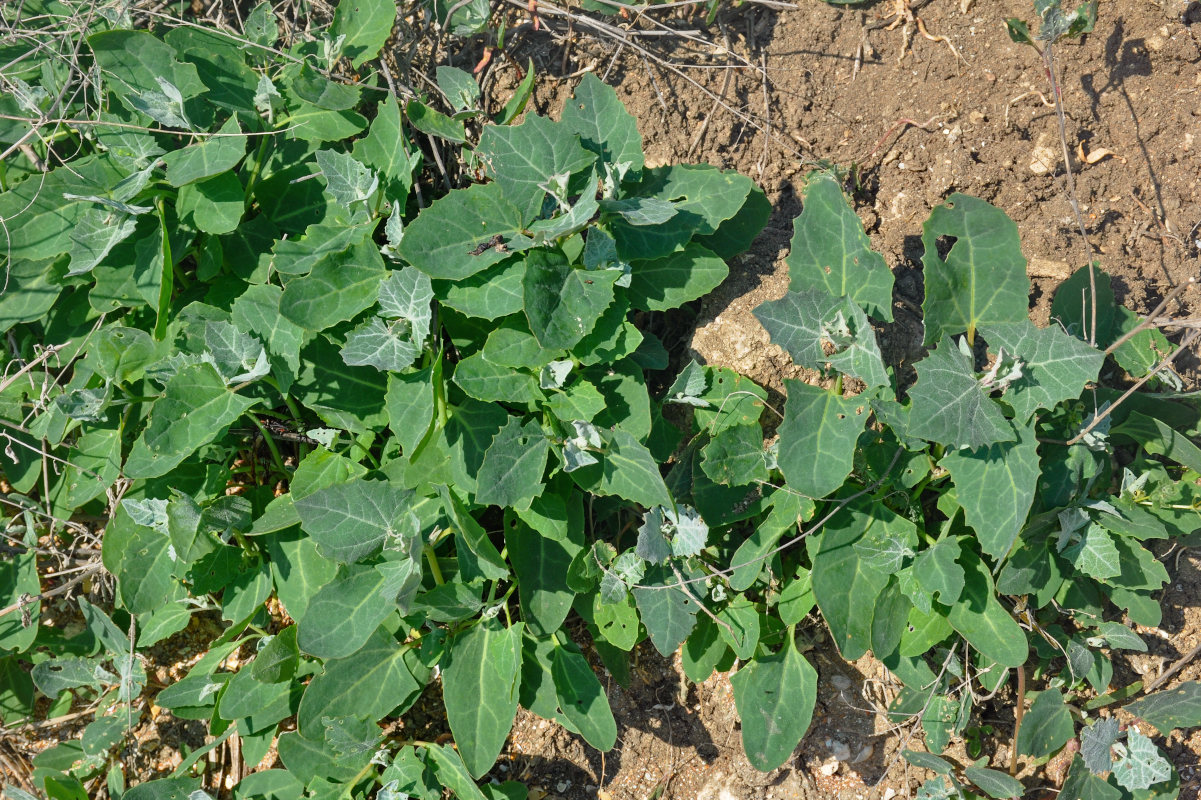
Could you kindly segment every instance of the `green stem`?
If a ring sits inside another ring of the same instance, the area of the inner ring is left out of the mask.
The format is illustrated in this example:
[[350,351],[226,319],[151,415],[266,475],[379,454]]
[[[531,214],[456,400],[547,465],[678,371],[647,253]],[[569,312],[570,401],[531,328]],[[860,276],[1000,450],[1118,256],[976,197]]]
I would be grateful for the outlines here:
[[445,582],[437,561],[436,553],[431,545],[425,544],[423,547],[423,551],[435,582],[438,585],[443,585]]
[[278,471],[286,476],[288,472],[284,464],[275,441],[255,415],[247,414],[247,416],[259,431],[265,442],[272,456],[273,463]]

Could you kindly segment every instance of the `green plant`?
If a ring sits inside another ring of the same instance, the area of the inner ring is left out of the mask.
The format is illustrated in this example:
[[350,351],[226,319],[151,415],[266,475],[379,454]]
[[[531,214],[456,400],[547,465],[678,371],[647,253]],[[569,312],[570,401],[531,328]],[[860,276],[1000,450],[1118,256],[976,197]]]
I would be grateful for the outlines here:
[[[520,704],[608,750],[618,734],[605,693],[573,636],[586,630],[597,655],[620,681],[638,641],[681,656],[691,681],[740,665],[732,680],[750,763],[766,771],[785,763],[810,724],[818,675],[802,654],[805,618],[817,607],[847,659],[873,651],[907,686],[889,712],[921,722],[932,754],[967,727],[976,700],[1030,669],[1043,686],[1017,736],[1019,750],[1037,760],[1061,748],[1113,674],[1106,650],[1143,644],[1115,615],[1154,626],[1165,571],[1143,541],[1185,535],[1198,508],[1197,409],[1167,396],[1118,397],[1099,377],[1161,373],[1171,346],[1083,271],[1062,286],[1052,309],[1065,328],[1036,329],[1027,318],[1028,283],[1014,225],[996,207],[956,194],[925,223],[925,357],[912,379],[883,363],[874,328],[892,321],[892,279],[830,173],[809,175],[790,257],[791,291],[756,314],[797,363],[825,373],[829,389],[790,380],[775,444],[763,446],[768,392],[728,369],[688,363],[664,392],[653,392],[645,373],[669,369],[668,345],[635,323],[702,297],[727,277],[726,260],[748,248],[771,208],[748,178],[705,166],[645,167],[638,131],[613,91],[588,74],[556,123],[530,114],[520,125],[485,125],[474,142],[462,120],[479,117],[470,75],[439,72],[453,117],[417,100],[405,106],[369,80],[355,87],[331,80],[324,68],[342,57],[361,68],[384,44],[373,22],[387,1],[336,18],[328,38],[279,51],[269,6],[255,8],[240,39],[183,26],[155,35],[97,15],[86,41],[93,62],[51,84],[56,61],[13,74],[29,100],[0,139],[55,167],[9,164],[0,196],[9,283],[0,311],[11,349],[0,414],[5,429],[9,559],[0,566],[0,715],[7,726],[33,716],[37,691],[52,700],[47,716],[96,714],[82,736],[36,758],[35,788],[55,798],[85,798],[98,783],[131,800],[200,790],[206,754],[236,734],[249,767],[276,742],[284,769],[247,775],[234,796],[311,796],[521,797],[518,785],[475,785],[493,767]],[[141,655],[201,615],[218,630],[188,675],[152,695],[177,717],[206,721],[214,741],[188,755],[170,777],[127,788],[121,745],[151,697]],[[98,542],[103,565],[86,559],[79,580],[114,577],[111,614],[81,597],[77,632],[42,624],[44,601],[72,586],[43,590],[38,562]],[[423,159],[406,130],[471,144],[467,159],[485,179],[427,203],[417,195]],[[437,681],[457,748],[382,729]],[[1194,683],[1184,704],[1155,693],[1128,706],[1162,729],[1201,724]],[[977,763],[957,771],[931,754],[926,764],[955,781],[939,788],[1009,797],[1014,783]],[[1133,734],[1126,745],[1144,767],[1116,790],[1165,797],[1172,781]],[[95,112],[95,122],[41,129],[56,96]],[[1099,754],[1069,778],[1094,783]],[[30,13],[65,10],[48,0]]]

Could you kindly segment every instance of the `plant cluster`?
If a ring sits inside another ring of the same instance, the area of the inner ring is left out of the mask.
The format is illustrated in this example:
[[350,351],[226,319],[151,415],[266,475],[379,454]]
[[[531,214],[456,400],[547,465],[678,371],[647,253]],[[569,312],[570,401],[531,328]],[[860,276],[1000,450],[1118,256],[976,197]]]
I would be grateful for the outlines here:
[[[705,296],[765,224],[771,206],[748,178],[701,164],[647,168],[635,123],[609,87],[586,75],[556,121],[520,113],[529,83],[495,122],[482,118],[475,80],[457,69],[437,73],[453,114],[399,99],[369,76],[355,85],[330,79],[335,63],[359,70],[383,47],[391,0],[341,4],[326,37],[281,48],[270,5],[255,7],[240,38],[185,25],[144,32],[115,12],[90,17],[78,70],[51,56],[63,3],[43,0],[0,12],[46,38],[41,49],[9,50],[0,144],[37,156],[5,163],[0,196],[7,289],[0,301],[10,358],[0,393],[8,557],[0,566],[0,722],[94,714],[81,736],[36,756],[32,785],[51,798],[200,796],[205,755],[236,735],[248,769],[276,745],[282,768],[245,775],[234,797],[524,797],[517,783],[484,784],[521,705],[607,751],[618,735],[605,691],[576,640],[582,634],[618,682],[629,681],[629,652],[645,638],[698,682],[729,668],[749,761],[765,772],[786,763],[811,722],[818,676],[802,652],[815,608],[848,660],[872,651],[905,685],[888,713],[921,722],[929,752],[908,757],[937,773],[922,795],[1017,797],[1022,785],[981,762],[961,766],[936,756],[1013,674],[1041,682],[1015,745],[1029,759],[1048,759],[1081,731],[1063,797],[1172,797],[1180,778],[1146,737],[1092,712],[1137,695],[1138,686],[1111,691],[1110,650],[1146,648],[1123,618],[1154,627],[1165,570],[1146,543],[1191,533],[1201,464],[1197,408],[1160,394],[1120,398],[1108,377],[1162,375],[1169,342],[1115,302],[1104,275],[1083,268],[1054,298],[1055,326],[1039,330],[1027,319],[1028,282],[1014,224],[996,207],[955,194],[924,224],[924,357],[910,375],[884,363],[876,337],[893,320],[893,279],[830,173],[809,175],[790,257],[791,291],[755,311],[775,342],[824,379],[818,385],[792,380],[778,421],[764,389],[729,369],[689,363],[658,392],[646,376],[672,367],[667,348],[642,322]],[[123,746],[149,701],[181,718],[206,721],[212,739],[166,777],[127,787]],[[41,574],[38,562],[96,542],[100,558],[71,579],[98,589],[112,575],[111,611],[80,596],[77,626],[60,628]],[[465,119],[484,123],[465,156],[481,179],[427,203],[414,131],[466,145]],[[205,655],[171,686],[151,686],[141,658],[199,616],[218,625]],[[1201,692],[1192,683],[1127,705],[1162,731],[1201,723]],[[438,685],[455,745],[415,740],[394,724],[431,685]],[[777,435],[765,446],[764,415]]]

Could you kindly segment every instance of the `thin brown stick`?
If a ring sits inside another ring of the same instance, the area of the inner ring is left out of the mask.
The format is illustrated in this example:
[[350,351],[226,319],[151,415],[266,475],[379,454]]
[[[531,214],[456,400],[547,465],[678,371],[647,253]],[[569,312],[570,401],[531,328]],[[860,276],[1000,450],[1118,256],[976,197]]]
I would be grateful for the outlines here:
[[1187,349],[1201,334],[1201,329],[1193,329],[1185,336],[1176,350],[1165,358],[1149,373],[1138,381],[1125,392],[1113,403],[1094,417],[1091,422],[1066,443],[1070,446],[1078,442],[1106,418],[1128,398],[1154,376],[1170,365],[1172,361]]
[[1012,777],[1017,774],[1018,740],[1024,714],[1025,686],[1025,674],[1024,665],[1020,665],[1016,668],[1017,676],[1017,700],[1014,713],[1015,717],[1015,724],[1009,769],[1009,773]]
[[1145,685],[1143,691],[1144,695],[1158,688],[1183,669],[1188,663],[1201,654],[1201,645],[1200,643],[1179,659],[1152,681]]
[[1174,287],[1146,317],[1137,326],[1114,342],[1105,351],[1106,356],[1114,352],[1129,340],[1142,331],[1149,328],[1161,326],[1157,322],[1161,313],[1166,309],[1167,305],[1196,283],[1196,278],[1190,276],[1188,280]]

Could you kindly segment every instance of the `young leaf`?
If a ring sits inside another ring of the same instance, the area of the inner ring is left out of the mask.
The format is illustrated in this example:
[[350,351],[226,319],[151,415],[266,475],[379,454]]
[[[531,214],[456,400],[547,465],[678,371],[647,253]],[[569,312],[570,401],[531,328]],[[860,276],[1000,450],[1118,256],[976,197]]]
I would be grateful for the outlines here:
[[967,358],[948,337],[916,365],[918,380],[910,389],[911,407],[908,434],[954,447],[980,448],[999,442],[1014,441],[1016,437],[1012,427],[1005,419],[999,407],[987,396],[972,371]]
[[1056,324],[1040,331],[1026,318],[1017,323],[987,324],[980,329],[993,347],[1003,347],[1007,353],[1014,355],[1021,361],[1022,376],[1007,389],[1005,399],[1015,410],[1017,423],[1024,424],[1038,409],[1052,409],[1061,402],[1079,397],[1085,386],[1096,379],[1105,357],[1100,351],[1065,333]]
[[341,353],[343,360],[350,366],[372,366],[384,372],[400,372],[412,365],[420,353],[420,347],[410,339],[410,326],[403,320],[386,321],[374,316],[349,332]]
[[520,622],[506,629],[495,618],[472,626],[452,640],[446,655],[448,661],[443,670],[443,696],[449,723],[468,771],[477,778],[482,777],[494,764],[510,731],[516,714],[521,673],[521,638],[523,626]]
[[967,521],[976,532],[982,550],[993,558],[1002,559],[1008,554],[1025,522],[1035,496],[1040,469],[1035,430],[1017,426],[1018,438],[1016,442],[997,443],[985,448],[953,450],[945,455],[940,464],[949,471],[956,488],[956,499],[964,509]]
[[915,577],[921,588],[931,597],[937,594],[939,602],[946,606],[952,606],[960,599],[965,583],[964,570],[957,562],[961,552],[961,547],[957,537],[947,536],[920,552],[913,565]]
[[829,172],[812,172],[806,178],[802,213],[795,221],[790,253],[786,260],[790,276],[790,288],[794,291],[814,291],[834,298],[849,297],[866,312],[877,319],[891,321],[893,277],[882,256],[871,249],[861,222],[847,202],[837,179]]
[[122,212],[104,208],[93,208],[83,212],[76,227],[70,234],[70,266],[67,274],[71,276],[83,274],[90,271],[99,264],[114,247],[133,233],[137,223],[135,218]]
[[1062,693],[1057,689],[1050,689],[1036,694],[1030,708],[1023,717],[1023,723],[1018,735],[1017,748],[1019,753],[1037,758],[1042,758],[1052,755],[1074,735],[1074,728],[1071,715],[1064,701]]
[[[796,364],[823,371],[828,366],[865,382],[869,388],[890,385],[873,329],[861,308],[845,296],[835,298],[818,289],[803,289],[798,291],[791,291],[782,298],[759,305],[753,313],[768,332],[773,342],[788,351]],[[825,344],[833,345],[833,353],[827,354]]]
[[1131,728],[1128,734],[1126,748],[1128,753],[1113,766],[1113,775],[1119,785],[1131,791],[1145,790],[1154,785],[1168,780],[1172,774],[1172,766],[1163,756],[1151,739],[1141,734],[1136,728]]
[[369,199],[378,188],[379,180],[373,171],[347,154],[333,150],[324,149],[316,152],[315,161],[326,183],[326,191],[335,204],[342,206],[349,206],[357,202]]
[[[977,198],[955,192],[943,205],[936,207],[923,227],[924,264],[926,293],[923,305],[927,345],[966,331],[970,343],[978,327],[998,323],[1019,323],[1026,320],[1030,283],[1026,273],[1026,261],[1021,252],[1017,226],[1003,211]],[[939,252],[938,241],[944,237],[955,241],[944,259]]]
[[790,636],[780,652],[753,660],[732,676],[735,703],[742,722],[742,742],[749,761],[758,770],[768,772],[780,766],[789,759],[810,725],[817,697],[817,673],[796,648]]
[[845,398],[823,389],[795,380],[785,380],[788,395],[783,422],[780,426],[779,465],[791,489],[812,498],[824,497],[841,486],[853,467],[855,444],[870,414],[865,397]]

